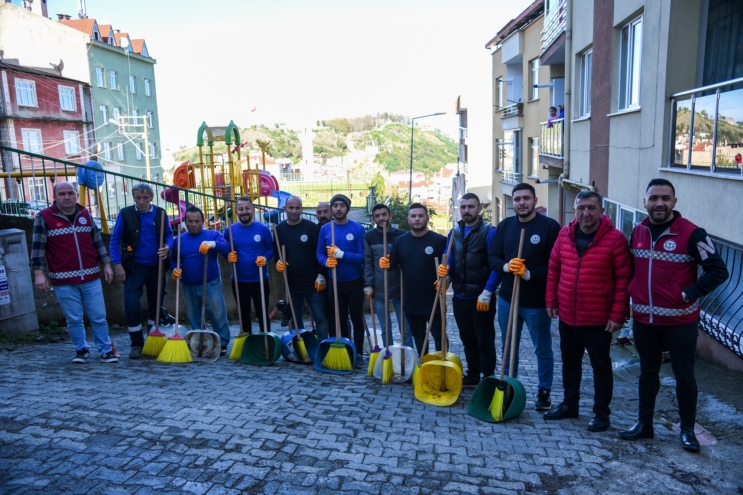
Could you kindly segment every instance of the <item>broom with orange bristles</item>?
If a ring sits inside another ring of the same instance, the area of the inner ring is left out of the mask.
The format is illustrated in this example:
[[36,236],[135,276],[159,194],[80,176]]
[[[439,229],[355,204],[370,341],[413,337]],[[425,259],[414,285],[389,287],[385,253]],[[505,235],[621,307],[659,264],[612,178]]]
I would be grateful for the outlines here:
[[[149,334],[142,349],[142,355],[146,357],[158,357],[166,343],[166,338],[164,333],[160,332],[159,328],[161,309],[163,269],[163,260],[158,258],[158,275],[156,315],[155,322],[155,330]],[[164,246],[164,237],[166,218],[166,212],[163,210],[161,214],[160,245],[161,250]]]
[[181,237],[183,234],[179,232],[177,251],[177,264],[176,271],[173,272],[173,276],[176,280],[176,299],[175,318],[176,318],[174,335],[168,339],[158,357],[157,361],[167,363],[188,363],[192,362],[192,356],[184,338],[178,334],[178,326],[180,294],[180,280],[181,272],[180,265]]

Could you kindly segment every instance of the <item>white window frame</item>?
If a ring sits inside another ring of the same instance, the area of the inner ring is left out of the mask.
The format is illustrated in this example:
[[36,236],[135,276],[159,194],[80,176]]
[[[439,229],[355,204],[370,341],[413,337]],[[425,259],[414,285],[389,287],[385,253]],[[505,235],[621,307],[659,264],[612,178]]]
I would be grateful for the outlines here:
[[155,159],[157,158],[157,147],[156,143],[150,143],[150,148],[149,152],[150,154],[150,158]]
[[117,144],[117,157],[119,161],[125,161],[125,144],[124,142]]
[[46,186],[46,177],[32,177],[27,180],[30,201],[36,201],[36,202],[48,200]]
[[120,123],[121,109],[120,107],[113,107],[112,112],[112,117],[118,125]]
[[144,81],[144,87],[145,95],[149,97],[153,96],[152,95],[151,86],[151,82],[150,80],[145,78]]
[[16,102],[18,106],[31,107],[38,108],[38,102],[36,90],[35,81],[26,79],[20,79],[16,78],[14,83],[16,95]]
[[539,161],[540,141],[540,137],[533,137],[529,139],[529,162],[528,177],[538,177],[539,173]]
[[118,74],[117,71],[111,70],[109,72],[109,78],[112,90],[119,90],[118,78]]
[[[641,15],[623,26],[620,31],[619,57],[620,61],[618,91],[618,110],[622,110],[640,106],[640,93],[642,58],[643,34],[643,16]],[[638,42],[636,35],[639,31],[640,38]]]
[[498,77],[495,82],[496,86],[496,96],[495,94],[497,108],[496,111],[500,111],[504,106],[506,100],[505,95],[505,83],[502,77]]
[[592,83],[591,79],[592,65],[592,49],[589,49],[581,55],[580,64],[579,87],[579,105],[578,114],[579,118],[585,118],[590,117],[591,103],[591,89]]
[[539,82],[539,58],[534,58],[530,63],[530,101],[537,100],[539,99],[539,90],[536,86]]
[[76,92],[74,87],[68,86],[59,85],[58,90],[61,110],[65,111],[76,112]]
[[102,87],[105,88],[106,86],[105,75],[105,71],[103,67],[95,67],[96,81],[98,87]]
[[24,150],[32,153],[43,154],[43,144],[41,131],[40,129],[22,128],[21,133],[22,141]]
[[129,89],[131,94],[137,94],[136,81],[136,76],[130,75],[129,78]]
[[[628,241],[631,234],[631,231],[629,235],[623,232],[623,212],[627,212],[633,214],[633,229],[647,217],[647,212],[631,207],[610,199],[603,198],[603,208],[605,209],[605,213],[612,221],[617,229],[624,234]],[[611,215],[610,203],[614,207],[615,215]]]
[[103,145],[104,157],[105,159],[110,161],[112,158],[111,147],[111,143],[109,142],[104,142]]
[[63,130],[65,155],[77,155],[81,153],[80,142],[80,135],[79,131],[73,130]]
[[154,128],[154,112],[150,111],[148,111],[146,112],[147,120],[147,127],[150,128]]
[[101,125],[105,125],[109,124],[108,119],[108,107],[105,105],[100,105],[99,108],[102,120]]
[[141,161],[143,158],[143,156],[140,145],[138,143],[134,143],[135,147],[136,157],[137,160]]

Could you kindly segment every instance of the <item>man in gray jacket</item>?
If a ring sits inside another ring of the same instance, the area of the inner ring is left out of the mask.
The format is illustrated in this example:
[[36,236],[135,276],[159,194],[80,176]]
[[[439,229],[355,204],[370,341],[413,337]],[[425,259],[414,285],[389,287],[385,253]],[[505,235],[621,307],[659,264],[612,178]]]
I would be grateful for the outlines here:
[[[384,256],[383,229],[387,228],[387,253],[391,252],[393,242],[398,237],[406,233],[402,230],[391,226],[391,212],[386,204],[375,204],[372,209],[372,219],[377,226],[364,235],[364,277],[365,285],[364,292],[367,298],[371,298],[381,328],[383,345],[386,345],[384,296],[384,271],[379,268],[379,259]],[[389,300],[393,305],[399,328],[402,322],[403,314],[401,310],[400,287],[400,271],[398,267],[388,269],[388,282]],[[406,331],[404,345],[413,348],[413,337],[411,331]],[[389,318],[390,332],[391,334],[391,318]]]

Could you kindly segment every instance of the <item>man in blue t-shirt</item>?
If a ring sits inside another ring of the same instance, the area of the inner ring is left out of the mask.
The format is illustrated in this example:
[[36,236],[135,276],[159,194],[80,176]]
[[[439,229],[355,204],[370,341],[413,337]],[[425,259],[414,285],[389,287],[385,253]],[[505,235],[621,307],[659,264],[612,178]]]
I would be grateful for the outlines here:
[[[362,356],[364,333],[363,311],[364,287],[363,273],[364,253],[363,246],[364,228],[359,224],[348,219],[351,202],[345,195],[337,194],[330,200],[332,222],[321,226],[316,253],[319,263],[328,268],[328,274],[332,279],[334,270],[337,277],[338,306],[340,331],[343,337],[349,338],[348,319],[350,315],[354,331],[353,339],[357,352],[356,367],[364,367]],[[332,241],[331,226],[335,231],[335,245]]]
[[[192,329],[201,329],[201,311],[204,277],[205,256],[207,257],[206,296],[205,306],[206,314],[212,323],[212,330],[219,335],[221,343],[221,356],[225,356],[230,339],[230,333],[217,253],[228,256],[231,247],[219,232],[204,229],[204,217],[201,209],[191,205],[186,211],[186,222],[187,232],[180,235],[174,241],[175,246],[171,253],[172,275],[174,279],[180,279],[187,308],[187,315]],[[178,243],[182,243],[180,249],[180,269],[176,268],[178,261]]]
[[[132,195],[135,204],[122,209],[117,219],[110,241],[110,252],[117,280],[124,283],[124,307],[131,344],[129,359],[140,359],[144,343],[140,300],[145,286],[147,287],[148,323],[147,332],[156,325],[157,294],[159,265],[167,259],[173,244],[173,233],[165,214],[165,231],[163,247],[160,246],[160,230],[164,209],[153,205],[154,191],[150,185],[142,183],[132,187]],[[160,324],[175,322],[161,307]],[[163,279],[161,286],[161,298],[165,293],[165,284]]]
[[[273,239],[270,231],[265,225],[254,221],[254,207],[250,198],[242,197],[237,200],[235,209],[239,222],[232,225],[225,233],[225,241],[229,243],[232,236],[235,251],[228,256],[228,261],[236,263],[241,311],[243,324],[246,328],[241,330],[252,334],[250,322],[250,305],[252,300],[258,322],[260,332],[267,332],[271,330],[263,322],[264,309],[268,313],[268,304],[270,292],[268,269],[266,263],[274,254]],[[231,286],[236,302],[237,296],[233,282]],[[264,301],[261,301],[261,284],[263,285]]]

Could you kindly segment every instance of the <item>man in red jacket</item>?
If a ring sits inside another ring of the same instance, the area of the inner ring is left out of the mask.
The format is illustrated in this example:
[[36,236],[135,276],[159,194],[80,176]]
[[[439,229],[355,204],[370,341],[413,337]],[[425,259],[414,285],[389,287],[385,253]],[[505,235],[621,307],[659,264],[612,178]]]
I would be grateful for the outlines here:
[[575,219],[561,230],[551,253],[548,271],[546,299],[547,312],[551,318],[559,317],[560,344],[563,363],[564,400],[559,406],[544,414],[544,420],[555,420],[578,417],[583,354],[587,349],[594,375],[594,416],[588,426],[588,431],[605,431],[610,425],[609,418],[613,387],[613,374],[610,353],[612,333],[621,329],[628,313],[629,297],[627,289],[631,276],[631,267],[628,244],[622,233],[615,229],[610,219],[603,215],[602,200],[598,192],[582,191],[577,195],[575,203]]

